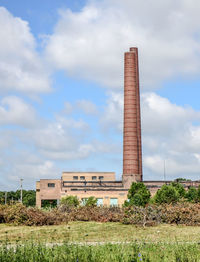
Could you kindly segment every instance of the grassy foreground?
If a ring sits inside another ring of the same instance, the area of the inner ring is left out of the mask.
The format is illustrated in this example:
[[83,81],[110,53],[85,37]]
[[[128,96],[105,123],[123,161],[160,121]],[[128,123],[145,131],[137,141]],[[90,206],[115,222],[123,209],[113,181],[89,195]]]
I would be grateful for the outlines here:
[[71,262],[137,262],[141,261],[150,262],[196,262],[200,261],[200,227],[179,226],[171,225],[161,225],[154,227],[149,227],[143,228],[130,225],[125,225],[118,223],[77,222],[71,222],[66,225],[33,227],[8,225],[4,224],[0,224],[0,262],[41,262],[60,262],[64,261]]
[[41,245],[37,245],[28,242],[25,244],[12,247],[0,247],[0,261],[3,262],[40,262],[60,262],[64,261],[71,262],[119,262],[135,262],[139,261],[154,262],[173,262],[177,261],[182,262],[196,262],[200,261],[200,250],[197,244],[186,245],[184,244],[179,245],[177,244],[139,244],[135,243],[129,244],[108,244],[92,246],[88,245],[71,245],[66,243],[61,246],[56,245],[52,246]]
[[8,225],[4,224],[0,224],[0,241],[3,242],[7,241],[7,243],[22,242],[29,240],[33,241],[49,243],[76,242],[76,243],[89,242],[132,242],[161,243],[159,242],[170,243],[174,242],[200,243],[200,227],[167,225],[163,224],[158,226],[142,228],[131,225],[124,225],[119,223],[115,223],[81,222],[71,222],[66,225],[33,227]]

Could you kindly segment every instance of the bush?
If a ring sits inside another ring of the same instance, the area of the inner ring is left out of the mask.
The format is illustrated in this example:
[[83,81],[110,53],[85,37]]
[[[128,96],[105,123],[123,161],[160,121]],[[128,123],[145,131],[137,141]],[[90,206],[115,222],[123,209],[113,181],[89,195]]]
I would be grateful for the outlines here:
[[144,184],[145,183],[139,182],[133,182],[128,192],[128,201],[125,201],[124,206],[134,206],[132,205],[140,206],[144,206],[149,202],[151,194],[150,193],[150,192]]
[[14,205],[5,205],[5,209],[4,207],[3,212],[5,223],[12,223],[17,225],[24,224],[24,222],[28,219],[27,212],[27,208],[20,203],[18,203]]
[[166,203],[168,204],[177,202],[180,196],[178,192],[177,191],[174,186],[170,185],[163,185],[156,193],[154,198],[156,203],[161,204]]
[[162,215],[162,221],[163,223],[172,224],[181,224],[191,226],[200,225],[200,204],[193,204],[186,202],[182,202],[184,203],[178,203],[174,205],[164,205],[160,206]]
[[87,207],[93,206],[91,207],[97,206],[97,199],[94,197],[92,196],[88,198],[85,203],[85,206],[89,206]]
[[186,192],[183,185],[177,182],[172,182],[171,185],[175,188],[179,195],[179,198],[184,198],[186,193]]
[[200,204],[193,204],[186,202],[181,203],[177,202],[179,203],[173,204],[153,205],[149,205],[144,208],[145,207],[137,207],[135,206],[126,208],[124,213],[123,222],[125,224],[131,224],[147,226],[152,226],[160,223],[175,224],[179,224],[191,226],[200,225]]
[[63,197],[60,202],[61,205],[65,205],[69,207],[76,207],[80,205],[78,204],[80,204],[78,199],[77,196],[65,196],[67,197]]
[[53,209],[50,211],[46,211],[36,208],[30,207],[32,208],[28,208],[20,203],[18,203],[14,205],[1,205],[0,208],[0,223],[6,223],[18,225],[36,226],[49,225],[55,225],[60,224],[64,222],[68,222],[68,215],[62,213],[57,210],[59,209]]
[[87,221],[106,222],[121,222],[123,218],[123,213],[124,215],[123,209],[122,209],[118,207],[109,207],[111,208],[103,207],[99,207],[95,206],[91,207],[85,206],[81,206],[77,208],[67,208],[69,209],[63,208],[66,206],[60,206],[59,209],[59,211],[64,213],[69,215],[68,216],[69,221]]
[[36,208],[28,208],[18,203],[18,204],[10,206],[8,205],[0,205],[0,223],[7,223],[19,225],[35,226],[50,225],[56,225],[69,222],[67,221],[85,221],[108,222],[121,222],[125,224],[131,224],[147,226],[152,226],[160,223],[194,225],[200,225],[200,203],[179,202],[175,204],[149,205],[145,207],[131,206],[125,208],[113,207],[109,208],[103,207],[89,207],[85,206],[73,207],[66,209],[62,208],[66,206],[60,206],[59,208],[55,208],[48,211]]
[[198,192],[196,188],[192,187],[190,187],[187,192],[185,196],[188,201],[191,202],[198,202]]
[[127,207],[124,212],[123,223],[126,224],[133,224],[145,226],[152,226],[162,222],[162,213],[160,212],[160,208],[159,206],[151,205],[153,206],[149,205],[145,207],[131,206]]
[[197,194],[198,202],[200,202],[200,184],[197,191]]

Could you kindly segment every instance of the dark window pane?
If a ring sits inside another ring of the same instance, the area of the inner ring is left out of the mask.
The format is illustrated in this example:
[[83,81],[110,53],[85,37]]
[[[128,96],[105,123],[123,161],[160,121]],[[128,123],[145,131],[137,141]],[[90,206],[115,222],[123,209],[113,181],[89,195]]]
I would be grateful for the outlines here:
[[99,180],[103,180],[104,178],[104,176],[99,176]]
[[73,176],[73,180],[78,180],[78,176]]
[[55,187],[55,183],[48,183],[48,187]]
[[92,180],[96,180],[98,178],[96,176],[92,176]]
[[85,180],[85,176],[80,176],[80,180]]

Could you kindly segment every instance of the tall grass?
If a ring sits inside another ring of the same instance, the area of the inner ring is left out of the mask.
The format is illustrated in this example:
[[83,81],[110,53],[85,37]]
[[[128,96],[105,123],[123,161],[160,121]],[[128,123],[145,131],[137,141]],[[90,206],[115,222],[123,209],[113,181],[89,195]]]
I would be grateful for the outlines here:
[[146,262],[175,262],[173,261],[182,262],[196,262],[200,261],[200,249],[198,244],[177,244],[173,245],[167,244],[139,244],[135,243],[121,244],[87,245],[77,245],[66,243],[60,246],[58,245],[50,246],[42,244],[35,244],[32,242],[22,244],[18,244],[11,246],[5,244],[0,247],[0,262],[34,262],[32,261],[42,262],[79,262],[135,262],[139,261]]

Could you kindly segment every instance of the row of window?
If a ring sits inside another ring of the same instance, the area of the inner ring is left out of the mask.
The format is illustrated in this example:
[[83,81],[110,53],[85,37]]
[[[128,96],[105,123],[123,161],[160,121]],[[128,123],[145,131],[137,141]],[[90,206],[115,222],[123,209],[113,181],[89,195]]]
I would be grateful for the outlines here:
[[[100,177],[94,176],[92,176],[92,180],[94,181],[98,179],[101,181],[102,180],[104,180],[104,176],[98,176]],[[55,183],[48,183],[48,187],[55,187]],[[78,176],[73,176],[73,180],[78,180]],[[85,176],[80,176],[80,180],[85,180]]]
[[[98,176],[100,177],[95,176],[92,176],[92,179],[93,181],[99,179],[100,180],[104,180],[104,176]],[[73,176],[73,180],[78,180],[78,176]],[[80,176],[80,180],[85,180],[85,176]]]
[[[110,206],[118,206],[118,199],[116,198],[110,198]],[[97,206],[103,206],[103,198],[97,198]],[[87,202],[88,198],[83,198],[81,199],[82,201],[82,205],[86,205],[84,204]]]

